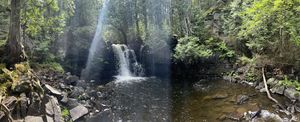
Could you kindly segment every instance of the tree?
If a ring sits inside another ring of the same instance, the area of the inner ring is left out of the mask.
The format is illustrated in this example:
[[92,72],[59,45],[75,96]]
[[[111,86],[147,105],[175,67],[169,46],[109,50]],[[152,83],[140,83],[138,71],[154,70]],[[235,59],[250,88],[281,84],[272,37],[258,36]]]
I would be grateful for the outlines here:
[[242,23],[241,29],[238,34],[241,39],[249,40],[247,45],[255,52],[259,54],[268,56],[273,62],[285,65],[300,65],[299,59],[300,57],[299,53],[300,51],[299,45],[300,39],[299,33],[300,31],[300,0],[259,0],[253,2],[241,13]]
[[10,23],[8,39],[5,50],[5,55],[4,59],[6,63],[10,66],[13,64],[21,62],[26,60],[26,56],[23,45],[22,46],[21,25],[21,0],[11,0],[11,5],[10,3],[11,8],[10,19]]

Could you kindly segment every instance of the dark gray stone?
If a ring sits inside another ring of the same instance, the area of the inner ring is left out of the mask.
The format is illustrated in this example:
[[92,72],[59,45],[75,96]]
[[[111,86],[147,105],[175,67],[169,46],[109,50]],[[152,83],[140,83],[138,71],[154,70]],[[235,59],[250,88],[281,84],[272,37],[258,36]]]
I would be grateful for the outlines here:
[[236,104],[242,104],[249,100],[249,96],[245,95],[238,95],[237,98],[236,102],[238,103]]
[[74,88],[71,93],[70,96],[72,98],[79,98],[79,96],[80,96],[84,93],[84,89],[81,87],[74,87]]
[[67,106],[70,110],[71,109],[79,105],[78,101],[76,100],[78,99],[68,98]]

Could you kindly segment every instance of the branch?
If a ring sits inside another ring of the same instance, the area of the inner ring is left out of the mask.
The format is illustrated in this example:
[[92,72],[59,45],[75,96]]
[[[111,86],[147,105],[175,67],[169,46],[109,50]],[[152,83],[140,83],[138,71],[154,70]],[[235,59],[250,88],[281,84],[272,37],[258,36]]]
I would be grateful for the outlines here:
[[272,97],[269,91],[266,79],[264,71],[264,66],[262,69],[263,82],[264,82],[265,89],[267,93],[268,98],[274,102],[278,105],[279,105],[280,108],[284,110],[287,110],[283,107],[284,106],[280,104],[276,99]]
[[6,116],[7,114],[9,121],[9,122],[13,122],[14,121],[11,115],[10,111],[7,106],[2,103],[0,104],[1,110],[2,108]]

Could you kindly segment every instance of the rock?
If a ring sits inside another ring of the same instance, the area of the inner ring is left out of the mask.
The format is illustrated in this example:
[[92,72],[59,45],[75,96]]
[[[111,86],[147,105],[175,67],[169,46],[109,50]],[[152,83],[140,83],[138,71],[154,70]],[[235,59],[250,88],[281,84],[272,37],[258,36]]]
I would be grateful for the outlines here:
[[230,76],[223,76],[223,80],[227,81],[231,81],[233,78]]
[[283,86],[275,86],[271,89],[269,90],[273,93],[275,93],[283,95],[284,93],[285,87]]
[[49,101],[45,104],[45,108],[46,114],[54,118],[52,118],[55,122],[59,122],[63,120],[61,114],[61,109],[58,103],[58,101],[55,97],[51,96],[45,96],[48,98],[45,98]]
[[242,104],[246,102],[248,99],[249,101],[249,96],[245,95],[238,95],[236,100],[237,104]]
[[300,98],[300,92],[295,89],[296,88],[289,87],[284,90],[284,95],[290,99],[293,100],[298,100],[299,102]]
[[224,115],[220,115],[222,116],[218,117],[219,118],[217,119],[222,121],[226,119],[226,115],[222,114]]
[[70,110],[71,109],[79,105],[78,101],[76,100],[78,99],[68,98],[67,106]]
[[216,99],[214,100],[218,99],[224,99],[228,97],[228,94],[224,93],[218,93],[216,94],[211,96],[207,96],[203,97],[203,101],[204,100]]
[[259,90],[264,88],[264,84],[265,83],[261,82],[254,88],[258,90]]
[[31,90],[31,81],[29,80],[25,80],[27,81],[18,81],[16,85],[13,87],[12,86],[12,91],[16,93],[29,93]]
[[7,106],[10,110],[13,110],[15,108],[17,100],[17,98],[13,96],[10,96],[6,98],[2,101],[3,104]]
[[54,121],[53,118],[47,115],[46,114],[46,118],[47,122],[64,122],[62,121]]
[[26,118],[25,116],[25,121],[23,122],[44,122],[42,117],[40,116],[27,116]]
[[263,88],[258,91],[262,92],[266,92],[266,90],[267,89]]
[[18,103],[19,107],[16,108],[20,109],[15,111],[21,112],[20,113],[20,117],[23,118],[27,115],[28,103],[29,102],[28,98],[27,98],[25,93],[22,93],[20,96],[19,100],[18,98],[19,104]]
[[242,67],[241,67],[237,69],[237,73],[240,74],[242,74],[247,71],[248,67],[246,66]]
[[83,94],[84,93],[84,89],[81,87],[74,87],[74,88],[71,94],[70,95],[71,98],[77,98]]
[[[252,119],[253,122],[267,121],[268,122],[284,122],[286,121],[279,116],[279,115],[272,113],[267,110],[261,110],[260,114],[259,115],[261,116],[258,116]],[[251,116],[255,113],[257,112],[250,112],[252,111],[245,113],[246,114],[245,117],[246,115],[246,120],[250,121],[251,120]]]
[[263,120],[270,122],[268,121],[279,122],[283,122],[283,120],[279,115],[272,113],[267,110],[261,110],[261,111],[260,115],[262,119],[265,119]]
[[67,104],[69,99],[68,96],[68,94],[64,92],[61,94],[63,94],[63,98],[59,101],[63,104]]
[[2,111],[0,111],[0,119],[1,121],[4,116],[5,118],[5,113]]
[[42,101],[38,93],[34,92],[32,92],[30,98],[31,103],[30,103],[27,114],[30,115],[37,115],[42,112],[42,104],[41,106]]
[[46,92],[47,92],[52,95],[59,96],[57,97],[62,97],[62,93],[55,88],[52,87],[52,86],[45,84],[45,88]]
[[62,89],[66,89],[67,88],[65,84],[61,83],[59,83],[59,88]]
[[70,110],[70,115],[73,121],[74,121],[87,114],[88,114],[88,109],[82,105],[78,105],[78,106]]
[[279,81],[274,78],[270,78],[267,80],[267,84],[271,86],[273,86],[277,84],[278,82]]
[[68,85],[73,85],[73,86],[77,85],[77,83],[79,79],[79,77],[70,75],[68,75],[65,80],[65,83]]

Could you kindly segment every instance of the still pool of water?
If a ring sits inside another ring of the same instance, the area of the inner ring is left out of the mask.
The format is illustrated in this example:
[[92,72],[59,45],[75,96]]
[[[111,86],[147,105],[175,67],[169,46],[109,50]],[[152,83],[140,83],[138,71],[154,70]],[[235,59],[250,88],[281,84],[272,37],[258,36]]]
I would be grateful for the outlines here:
[[[275,111],[273,107],[274,103],[267,98],[265,93],[259,93],[254,88],[244,85],[231,83],[220,80],[203,81],[198,84],[196,90],[191,84],[186,81],[182,81],[179,83],[172,83],[168,80],[161,80],[154,78],[148,78],[144,79],[138,79],[139,81],[116,82],[113,88],[113,93],[112,98],[110,98],[112,108],[107,113],[92,119],[88,121],[132,121],[136,122],[147,121],[153,121],[158,122],[162,121],[187,122],[203,122],[226,121],[233,121],[224,119],[225,116],[230,117],[239,117],[245,112],[258,110],[259,108],[266,109],[270,111]],[[237,104],[237,98],[241,95],[245,95],[249,97],[249,100],[242,104]],[[283,100],[278,98],[276,99]]]

